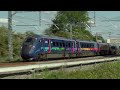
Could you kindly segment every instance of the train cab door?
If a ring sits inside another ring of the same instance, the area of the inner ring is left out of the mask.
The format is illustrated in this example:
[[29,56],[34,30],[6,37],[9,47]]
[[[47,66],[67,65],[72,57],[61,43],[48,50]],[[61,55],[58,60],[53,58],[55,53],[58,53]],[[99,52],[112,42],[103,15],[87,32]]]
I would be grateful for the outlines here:
[[40,42],[41,40],[41,53],[44,53],[45,47],[44,46],[45,42],[44,38],[41,38]]
[[48,53],[51,53],[51,41],[52,40],[48,39]]

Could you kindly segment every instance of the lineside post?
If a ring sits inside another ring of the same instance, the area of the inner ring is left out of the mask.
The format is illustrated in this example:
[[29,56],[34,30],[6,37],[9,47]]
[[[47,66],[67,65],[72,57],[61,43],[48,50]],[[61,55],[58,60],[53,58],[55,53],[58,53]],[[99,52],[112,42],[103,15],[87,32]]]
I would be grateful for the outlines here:
[[13,60],[13,47],[12,34],[12,11],[8,11],[8,42],[9,54],[9,60]]

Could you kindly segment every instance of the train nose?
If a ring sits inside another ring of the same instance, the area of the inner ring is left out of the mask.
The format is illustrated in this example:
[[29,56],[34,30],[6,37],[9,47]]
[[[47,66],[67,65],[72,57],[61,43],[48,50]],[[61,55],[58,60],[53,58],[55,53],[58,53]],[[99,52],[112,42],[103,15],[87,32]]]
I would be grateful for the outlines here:
[[23,47],[21,49],[21,57],[24,58],[30,58],[31,57],[30,53],[32,46],[33,45],[23,45]]

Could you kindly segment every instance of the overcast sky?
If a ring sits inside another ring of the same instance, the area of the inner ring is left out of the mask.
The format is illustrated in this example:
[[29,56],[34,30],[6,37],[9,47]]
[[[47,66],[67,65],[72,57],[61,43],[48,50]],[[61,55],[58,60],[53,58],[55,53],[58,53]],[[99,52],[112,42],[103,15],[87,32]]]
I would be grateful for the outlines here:
[[[14,26],[17,25],[39,25],[39,19],[38,21],[39,15],[39,13],[37,12],[25,12],[17,13],[17,14],[13,16],[13,30],[17,32],[33,31],[34,32],[38,34],[42,34],[45,29],[48,28],[49,25],[45,25],[47,24],[51,24],[52,23],[51,20],[54,19],[55,15],[56,15],[56,11],[42,11],[41,14],[42,24],[41,22],[42,27],[38,26]],[[112,32],[112,33],[111,37],[115,37],[119,36],[115,34],[120,34],[120,11],[96,11],[96,26],[91,28],[91,31],[93,34],[97,32],[100,33],[101,33],[104,38],[108,38],[108,32]],[[6,25],[7,27],[7,19],[8,15],[7,11],[0,11],[0,25]],[[94,11],[89,11],[89,14],[93,21],[93,19],[94,13],[92,12]],[[118,20],[116,21],[109,21],[111,20]],[[103,33],[104,31],[104,35]],[[108,21],[105,21],[106,20]]]

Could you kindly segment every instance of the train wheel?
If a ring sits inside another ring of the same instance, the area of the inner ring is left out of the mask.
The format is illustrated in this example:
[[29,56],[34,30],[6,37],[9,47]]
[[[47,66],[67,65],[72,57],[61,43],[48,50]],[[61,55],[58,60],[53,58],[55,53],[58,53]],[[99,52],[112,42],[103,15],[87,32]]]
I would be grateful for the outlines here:
[[43,54],[43,60],[47,60],[47,54]]
[[40,61],[41,60],[41,56],[42,55],[38,54],[36,60],[36,61]]

